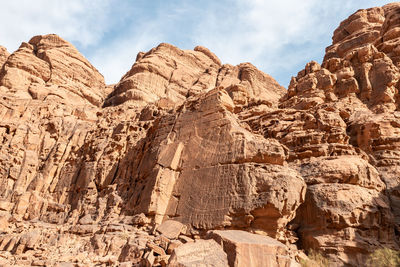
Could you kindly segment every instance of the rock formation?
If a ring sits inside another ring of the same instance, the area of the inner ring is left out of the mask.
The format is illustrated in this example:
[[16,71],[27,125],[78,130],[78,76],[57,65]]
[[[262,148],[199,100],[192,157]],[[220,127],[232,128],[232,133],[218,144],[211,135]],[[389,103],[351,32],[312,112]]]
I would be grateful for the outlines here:
[[[0,83],[1,93],[7,96],[20,99],[33,99],[42,100],[47,99],[64,100],[65,103],[71,103],[84,105],[88,103],[97,106],[102,105],[105,95],[105,85],[103,76],[70,44],[56,35],[47,35],[45,36],[35,36],[27,43],[23,42],[17,51],[11,54],[5,61],[0,76]],[[8,52],[1,50],[1,63]]]
[[82,266],[92,264],[130,266],[134,265],[185,266],[207,259],[219,266],[238,266],[252,262],[261,266],[257,255],[263,254],[263,261],[275,266],[296,266],[303,250],[315,249],[328,258],[334,266],[362,266],[370,252],[383,247],[399,249],[400,217],[400,40],[400,4],[390,4],[383,7],[360,10],[341,23],[334,33],[332,45],[328,47],[322,64],[311,62],[293,78],[287,90],[248,62],[235,66],[224,64],[209,50],[199,46],[192,50],[183,50],[168,44],[162,44],[146,53],[139,53],[133,66],[115,86],[106,86],[102,75],[68,42],[55,35],[35,36],[10,55],[0,46],[0,264]]
[[9,53],[5,47],[1,46],[0,47],[0,66],[1,68],[7,59],[9,55]]

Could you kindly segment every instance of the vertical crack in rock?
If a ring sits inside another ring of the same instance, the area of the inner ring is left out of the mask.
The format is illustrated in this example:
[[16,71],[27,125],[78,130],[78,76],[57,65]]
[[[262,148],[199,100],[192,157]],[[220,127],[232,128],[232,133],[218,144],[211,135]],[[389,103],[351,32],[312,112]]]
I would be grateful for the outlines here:
[[[214,54],[204,47],[184,51],[165,42],[145,53],[139,53],[135,63],[116,85],[106,86],[102,75],[69,43],[56,35],[35,36],[11,55],[0,46],[0,265],[55,265],[61,261],[81,263],[85,265],[131,263],[166,265],[171,254],[171,262],[192,263],[196,261],[186,251],[213,259],[218,256],[222,264],[245,261],[261,248],[266,261],[288,263],[305,256],[301,250],[318,250],[336,266],[364,266],[370,253],[382,247],[399,250],[400,216],[400,100],[399,3],[392,3],[381,7],[359,10],[342,22],[335,31],[322,63],[311,61],[291,81],[287,90],[248,62],[237,65],[222,64]],[[204,239],[208,230],[215,230],[207,237],[216,240],[194,242],[192,238]]]

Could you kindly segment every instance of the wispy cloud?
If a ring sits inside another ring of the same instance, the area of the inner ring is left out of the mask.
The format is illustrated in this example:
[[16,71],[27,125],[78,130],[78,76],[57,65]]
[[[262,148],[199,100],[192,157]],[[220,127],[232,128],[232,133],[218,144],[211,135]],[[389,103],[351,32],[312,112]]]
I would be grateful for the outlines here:
[[[291,76],[296,74],[308,61],[313,60],[321,61],[323,56],[325,47],[330,45],[332,33],[342,20],[361,7],[359,1],[337,1],[325,2],[314,0],[306,0],[302,1],[292,0],[269,1],[255,0],[238,0],[236,4],[224,9],[213,12],[204,12],[203,19],[196,28],[196,33],[193,37],[194,41],[203,43],[213,51],[225,62],[237,64],[244,61],[250,61],[264,71],[277,78],[280,83],[287,86]],[[374,1],[364,1],[363,7],[374,6]]]
[[109,84],[116,82],[132,65],[138,52],[147,50],[161,42],[169,42],[185,49],[191,49],[197,45],[204,45],[220,57],[223,62],[235,64],[242,62],[251,62],[259,68],[275,77],[282,85],[287,86],[291,76],[296,74],[309,60],[321,61],[325,47],[330,44],[333,31],[343,19],[358,9],[385,4],[386,1],[353,1],[345,0],[331,1],[305,0],[301,1],[293,0],[268,1],[258,0],[187,1],[179,0],[163,1],[159,0],[151,1],[142,0],[130,1],[102,0],[71,0],[67,1],[55,0],[16,0],[3,2],[0,11],[0,43],[12,51],[16,49],[21,41],[27,41],[35,34],[56,33],[76,45],[103,74]]
[[158,44],[162,37],[161,35],[153,30],[151,25],[141,25],[140,31],[134,30],[127,37],[110,41],[107,46],[95,48],[90,52],[87,53],[90,60],[93,65],[96,66],[103,75],[108,83],[116,83],[131,67],[135,61],[137,53],[141,51],[146,51],[150,48]]
[[0,43],[12,51],[16,49],[22,41],[26,41],[33,36],[39,34],[52,33],[56,33],[60,35],[64,38],[81,46],[85,47],[101,40],[105,32],[109,30],[112,18],[108,11],[111,5],[111,0],[106,0],[102,1],[76,0],[61,1],[57,0],[37,0],[33,1],[27,0],[18,0],[14,1],[3,1],[0,11]]

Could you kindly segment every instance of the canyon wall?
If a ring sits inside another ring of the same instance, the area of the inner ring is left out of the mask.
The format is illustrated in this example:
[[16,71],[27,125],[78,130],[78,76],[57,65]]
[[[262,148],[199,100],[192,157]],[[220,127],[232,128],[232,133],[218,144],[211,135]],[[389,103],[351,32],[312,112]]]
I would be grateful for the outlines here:
[[[365,263],[367,255],[379,248],[399,249],[400,213],[400,4],[390,4],[385,6],[358,11],[342,22],[335,32],[322,64],[312,61],[293,78],[287,90],[248,62],[235,66],[224,64],[206,48],[198,46],[192,50],[185,50],[163,43],[147,52],[138,54],[135,63],[116,85],[107,86],[102,75],[69,43],[56,35],[35,36],[10,55],[5,48],[0,47],[0,242],[1,258],[8,264],[55,264],[57,259],[102,262],[114,257],[114,262],[123,262],[134,239],[138,250],[147,245],[140,245],[163,222],[173,220],[185,226],[184,234],[193,238],[205,238],[209,230],[243,230],[277,239],[293,251],[316,249],[329,259],[334,266],[359,266]],[[137,224],[145,227],[142,233],[136,229]],[[141,258],[140,253],[131,258]]]

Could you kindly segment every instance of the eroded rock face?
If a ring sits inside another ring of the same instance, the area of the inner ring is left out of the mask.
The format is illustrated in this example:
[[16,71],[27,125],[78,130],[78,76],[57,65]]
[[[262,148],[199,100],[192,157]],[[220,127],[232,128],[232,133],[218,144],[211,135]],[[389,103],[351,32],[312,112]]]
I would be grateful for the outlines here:
[[229,266],[226,253],[223,250],[214,240],[199,240],[199,241],[183,245],[176,249],[174,251],[169,261],[169,266],[174,267],[180,267],[199,266],[203,265],[204,266],[225,267]]
[[[278,122],[272,127],[263,126],[272,119],[266,115],[261,127],[264,133],[275,135],[296,150],[302,151],[301,158],[297,152],[290,166],[298,171],[307,183],[306,201],[299,210],[295,222],[303,248],[314,248],[322,250],[337,266],[346,263],[360,266],[366,261],[363,255],[377,247],[398,248],[399,237],[398,210],[398,191],[399,161],[398,150],[399,126],[398,122],[399,102],[399,77],[398,60],[395,50],[399,41],[396,34],[399,26],[395,19],[399,16],[399,4],[391,4],[384,7],[358,11],[340,24],[333,37],[333,44],[327,48],[323,63],[310,62],[291,82],[287,94],[282,100],[280,107],[285,109],[284,113],[302,114],[301,122]],[[293,130],[287,134],[277,131],[287,129],[291,126]]]
[[[114,90],[105,101],[105,106],[117,105],[128,101],[135,106],[142,106],[159,101],[161,106],[176,106],[181,104],[189,97],[205,91],[207,91],[219,86],[225,88],[232,86],[241,88],[235,89],[231,89],[232,92],[237,92],[238,98],[242,98],[243,104],[247,105],[253,102],[267,102],[269,105],[276,104],[278,100],[285,92],[284,88],[279,85],[274,79],[258,70],[249,63],[241,64],[237,66],[227,65],[222,65],[219,59],[211,52],[206,48],[198,46],[193,50],[182,50],[172,45],[163,43],[146,53],[139,53],[136,61],[132,68],[122,78],[120,82],[116,85]],[[250,96],[249,103],[243,102],[246,98],[241,97],[242,94]]]
[[[311,62],[293,78],[287,91],[269,76],[247,62],[236,66],[224,64],[205,47],[197,47],[193,50],[183,50],[168,44],[162,44],[146,53],[139,53],[136,62],[116,86],[105,86],[103,77],[72,45],[55,35],[36,36],[10,55],[4,49],[0,49],[0,151],[0,251],[0,263],[10,264],[43,265],[76,260],[85,264],[167,264],[173,251],[180,246],[205,237],[208,230],[243,230],[272,237],[284,243],[290,251],[316,249],[326,256],[337,266],[363,266],[368,254],[381,247],[398,249],[400,226],[400,114],[398,40],[400,5],[395,3],[379,8],[358,11],[342,23],[335,32],[322,64]],[[68,251],[63,254],[57,247]]]
[[[157,131],[148,148],[142,163],[138,168],[138,175],[147,173],[142,195],[148,197],[135,199],[135,211],[155,215],[156,222],[160,222],[167,216],[174,217],[199,229],[212,229],[224,227],[252,227],[266,231],[274,237],[293,218],[297,207],[304,201],[305,185],[303,180],[295,171],[284,165],[286,157],[285,150],[278,142],[254,135],[239,124],[230,110],[235,106],[228,94],[223,90],[213,90],[186,103],[178,114],[168,115],[161,119],[155,127],[164,131]],[[138,193],[140,187],[133,191]]]
[[209,237],[213,239],[222,246],[228,257],[229,266],[252,266],[256,267],[267,266],[276,267],[280,266],[297,267],[301,266],[290,259],[288,249],[286,246],[270,237],[252,234],[244,231],[235,230],[219,231],[218,230],[210,232]]
[[9,53],[5,47],[1,46],[0,47],[0,69],[6,61],[9,55]]
[[103,77],[71,44],[54,34],[39,36],[34,37],[27,43],[22,43],[18,50],[11,54],[4,63],[4,65],[0,73],[0,86],[2,94],[11,95],[16,98],[23,99],[39,99],[37,100],[51,99],[62,100],[75,105],[79,104],[84,105],[88,103],[97,106],[102,105],[105,95],[105,86]]
[[[154,262],[158,255],[146,252],[146,246],[127,240],[124,236],[132,233],[132,224],[144,228],[150,223],[159,224],[170,217],[183,224],[189,235],[204,235],[207,229],[233,227],[263,232],[285,240],[288,232],[285,225],[294,218],[297,207],[304,201],[305,183],[296,171],[284,165],[287,153],[279,143],[253,134],[249,127],[239,121],[235,114],[240,110],[257,108],[263,110],[276,107],[285,90],[270,77],[249,64],[234,66],[221,64],[218,58],[205,48],[197,46],[194,51],[183,51],[165,43],[145,54],[139,54],[137,62],[115,87],[103,104],[105,93],[110,90],[104,83],[102,76],[69,43],[54,35],[35,36],[7,58],[1,71],[0,80],[2,93],[1,118],[1,184],[0,195],[1,229],[6,233],[1,240],[3,251],[20,256],[13,264],[54,264],[54,258],[22,256],[28,251],[35,251],[38,245],[50,255],[54,255],[52,236],[59,232],[58,239],[67,238],[79,243],[76,248],[88,247],[87,254],[76,257],[80,262],[85,258],[92,262],[113,261]],[[35,247],[26,246],[24,236],[29,235],[32,229],[40,229]],[[127,98],[120,103],[114,99],[133,91],[145,94],[152,98]],[[60,261],[69,262],[73,253],[59,256]],[[204,191],[203,197],[192,199],[192,194]],[[166,84],[162,91],[158,92],[158,80]],[[48,226],[44,225],[65,225],[65,230]],[[93,255],[100,254],[107,258],[94,259]],[[140,87],[129,88],[130,80]],[[65,243],[62,248],[72,251],[68,247],[71,243]],[[287,191],[289,182],[296,186]],[[172,61],[174,67],[168,72],[168,66]],[[231,199],[232,194],[237,194],[236,199]],[[158,260],[169,262],[166,258]]]
[[206,89],[211,89],[215,87],[218,70],[221,64],[217,57],[205,48],[198,48],[194,51],[188,50],[185,51],[169,44],[162,43],[157,47],[145,54],[140,52],[137,57],[137,61],[116,86],[114,90],[106,101],[106,105],[113,105],[131,101],[137,105],[143,106],[164,98],[172,104],[181,103],[189,96]]

